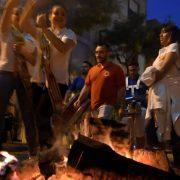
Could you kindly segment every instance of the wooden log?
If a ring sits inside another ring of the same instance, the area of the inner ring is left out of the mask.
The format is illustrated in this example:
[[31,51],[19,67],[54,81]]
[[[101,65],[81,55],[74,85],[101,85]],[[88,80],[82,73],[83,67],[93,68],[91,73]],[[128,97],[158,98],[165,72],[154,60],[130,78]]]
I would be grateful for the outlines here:
[[151,179],[172,179],[177,178],[174,174],[163,171],[153,167],[149,166],[121,156],[112,150],[109,146],[99,142],[95,141],[83,136],[80,136],[74,143],[70,151],[68,158],[68,165],[69,165],[80,170],[84,170],[90,168],[99,168],[104,169],[108,171],[112,171],[117,173],[123,176],[126,175],[130,175],[135,177],[138,176],[145,177]]

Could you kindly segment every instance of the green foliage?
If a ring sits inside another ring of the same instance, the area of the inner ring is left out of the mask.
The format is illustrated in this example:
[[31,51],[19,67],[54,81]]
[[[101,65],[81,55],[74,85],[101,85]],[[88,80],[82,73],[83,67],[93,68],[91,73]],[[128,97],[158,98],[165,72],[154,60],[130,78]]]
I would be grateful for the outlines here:
[[145,24],[145,17],[142,15],[138,15],[138,14],[131,17],[125,22],[116,22],[112,30],[106,32],[106,36],[104,37],[103,41],[109,42],[112,45],[116,45],[121,52],[126,61],[130,61],[131,59],[139,54],[143,54],[147,60],[147,61],[153,58],[157,55],[157,51],[159,48],[159,33],[161,26],[159,23],[149,24],[149,26],[147,21]]
[[69,24],[72,29],[76,31],[76,33],[80,34],[85,31],[90,29],[98,25],[109,25],[107,24],[111,22],[111,14],[117,11],[117,1],[115,0],[68,0],[64,1],[58,0],[53,0],[51,4],[51,5],[56,4],[64,5],[68,11],[69,17]]

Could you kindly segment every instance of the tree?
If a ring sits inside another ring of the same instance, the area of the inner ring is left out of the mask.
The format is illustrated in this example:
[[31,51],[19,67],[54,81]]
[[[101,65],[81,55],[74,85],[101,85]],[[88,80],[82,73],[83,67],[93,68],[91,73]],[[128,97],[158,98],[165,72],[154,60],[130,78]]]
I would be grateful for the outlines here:
[[112,30],[107,31],[106,35],[103,40],[107,42],[112,45],[116,45],[119,52],[121,52],[121,55],[125,60],[127,62],[136,57],[140,54],[144,55],[147,60],[147,61],[155,57],[159,48],[159,33],[161,26],[159,23],[155,23],[153,27],[151,23],[151,25],[147,22],[145,25],[145,17],[142,15],[137,14],[133,16],[132,16],[125,22],[115,22],[113,27]]
[[[48,6],[36,10],[36,13],[45,12],[53,5],[63,5],[68,11],[68,15],[69,15],[68,19],[68,23],[71,28],[78,34],[80,34],[98,25],[109,25],[107,24],[111,22],[111,17],[112,13],[114,13],[118,11],[117,0],[48,0],[49,4]],[[24,4],[25,0],[20,0],[20,4]],[[0,8],[0,13],[3,9],[4,8]],[[45,1],[43,0],[38,0],[41,1]]]
[[68,19],[68,23],[73,30],[77,32],[76,33],[80,34],[98,25],[109,25],[107,24],[111,22],[111,17],[112,13],[114,13],[118,11],[117,5],[117,1],[115,0],[68,0],[64,1],[60,0],[53,0],[50,4],[50,6],[57,4],[63,5],[68,11],[68,15],[69,15]]

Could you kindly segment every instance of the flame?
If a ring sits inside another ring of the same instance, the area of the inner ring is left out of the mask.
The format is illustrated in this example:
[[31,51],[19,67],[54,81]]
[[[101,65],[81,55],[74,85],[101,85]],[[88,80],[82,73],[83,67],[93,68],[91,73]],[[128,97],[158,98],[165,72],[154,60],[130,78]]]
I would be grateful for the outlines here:
[[0,175],[4,175],[6,172],[6,168],[8,167],[12,169],[10,170],[14,171],[16,168],[18,161],[16,157],[12,155],[11,156],[8,152],[4,151],[1,151],[0,154],[2,157],[2,161],[0,161]]
[[104,143],[108,145],[117,153],[127,158],[133,159],[135,161],[152,166],[162,170],[167,171],[169,170],[169,166],[166,155],[165,154],[163,151],[158,151],[154,152],[143,149],[140,149],[130,150],[130,145],[129,140],[124,138],[118,137],[115,138],[111,137],[112,128],[103,126],[101,126],[101,131],[99,134],[99,129],[97,128],[92,132],[94,132],[93,139],[100,142]]
[[[108,145],[117,153],[123,156],[148,165],[167,171],[169,170],[169,168],[166,156],[162,151],[151,152],[143,149],[139,149],[132,151],[129,150],[129,141],[130,140],[119,137],[111,137],[112,128],[108,127],[109,128],[105,127],[103,130],[102,128],[100,133],[94,133],[92,139],[99,141]],[[112,177],[111,179],[117,179],[118,175],[114,173],[108,173],[104,171],[95,169],[91,170],[88,170],[90,174],[86,174],[73,169],[66,166],[68,158],[64,155],[63,157],[63,161],[56,163],[56,174],[55,174],[48,178],[48,180],[86,180],[84,179],[92,180],[97,178],[98,180],[99,173],[101,178],[104,173],[103,177],[106,176],[109,178]],[[16,172],[14,172],[10,179],[11,180],[45,180],[44,176],[41,175],[40,172],[37,162],[29,161],[29,160],[23,164]],[[62,147],[63,143],[64,144],[64,148],[60,149],[59,149],[62,154],[62,151],[65,155],[65,148],[67,146],[67,142],[61,138],[61,140],[57,141],[56,140],[55,146],[58,147]]]

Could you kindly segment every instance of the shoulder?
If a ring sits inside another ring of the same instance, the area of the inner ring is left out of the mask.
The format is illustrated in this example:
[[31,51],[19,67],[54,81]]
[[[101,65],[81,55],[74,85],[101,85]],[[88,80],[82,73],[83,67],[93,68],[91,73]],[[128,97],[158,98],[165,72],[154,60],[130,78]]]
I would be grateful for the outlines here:
[[168,46],[160,50],[160,52],[164,53],[162,54],[172,53],[173,52],[179,54],[179,47],[178,43],[173,43]]
[[74,81],[80,81],[85,80],[80,76],[79,76],[75,78]]
[[59,33],[60,37],[62,34],[62,39],[68,39],[73,40],[76,44],[77,42],[77,38],[75,33],[73,33],[75,32],[70,29],[66,28],[65,27],[62,31],[62,32]]
[[89,74],[93,72],[97,69],[97,65],[95,65],[89,69],[88,74]]
[[124,75],[124,73],[120,65],[116,64],[112,62],[111,61],[111,65],[114,71],[116,71],[118,73],[123,73]]

